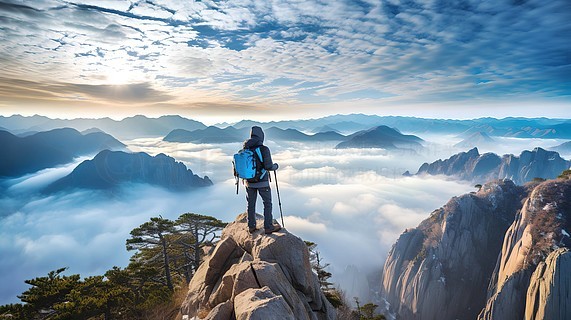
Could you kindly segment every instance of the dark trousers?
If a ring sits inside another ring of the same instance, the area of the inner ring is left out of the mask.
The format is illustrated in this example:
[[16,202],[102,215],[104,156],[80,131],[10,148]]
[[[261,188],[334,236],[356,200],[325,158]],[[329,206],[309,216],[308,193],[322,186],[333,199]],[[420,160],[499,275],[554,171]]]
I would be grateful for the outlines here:
[[252,228],[256,227],[256,219],[255,215],[256,211],[256,205],[257,193],[259,193],[262,199],[264,208],[264,229],[271,229],[273,224],[272,208],[271,195],[271,191],[270,187],[254,188],[246,187],[247,210],[248,216],[248,227]]

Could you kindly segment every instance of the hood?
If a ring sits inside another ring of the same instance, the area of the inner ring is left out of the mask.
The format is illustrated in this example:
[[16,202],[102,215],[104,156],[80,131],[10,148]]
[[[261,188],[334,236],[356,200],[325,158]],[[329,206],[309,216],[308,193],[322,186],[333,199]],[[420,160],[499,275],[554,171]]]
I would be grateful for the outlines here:
[[244,146],[245,148],[249,148],[262,145],[264,140],[264,133],[261,127],[257,126],[253,126],[251,129],[250,134],[250,138],[244,142]]
[[262,143],[264,140],[264,133],[261,127],[257,126],[253,126],[251,129],[250,134],[250,138],[252,138],[256,137],[260,139]]

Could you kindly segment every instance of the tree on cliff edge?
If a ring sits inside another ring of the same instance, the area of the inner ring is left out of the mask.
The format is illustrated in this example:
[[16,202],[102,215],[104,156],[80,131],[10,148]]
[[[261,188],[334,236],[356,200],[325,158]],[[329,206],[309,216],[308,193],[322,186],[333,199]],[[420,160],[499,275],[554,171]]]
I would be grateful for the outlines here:
[[128,251],[134,250],[138,250],[140,251],[149,248],[158,246],[161,250],[161,256],[165,274],[165,284],[172,292],[174,289],[171,276],[167,236],[176,232],[175,223],[169,219],[165,219],[160,216],[151,218],[150,221],[143,223],[140,227],[136,228],[131,231],[131,238],[126,240],[126,247]]
[[202,250],[205,245],[213,245],[214,240],[220,236],[218,234],[227,224],[216,218],[209,216],[192,213],[183,213],[176,221],[176,226],[179,231],[185,233],[187,232],[193,235],[193,241],[185,241],[183,237],[179,243],[187,249],[184,254],[188,262],[185,277],[188,284],[192,275],[197,270],[200,265],[202,257]]

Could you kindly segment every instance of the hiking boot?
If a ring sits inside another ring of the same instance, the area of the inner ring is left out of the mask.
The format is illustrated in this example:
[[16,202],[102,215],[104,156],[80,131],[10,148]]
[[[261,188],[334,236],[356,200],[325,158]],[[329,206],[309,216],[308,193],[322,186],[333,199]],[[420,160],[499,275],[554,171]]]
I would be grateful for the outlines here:
[[249,233],[251,233],[251,234],[258,230],[256,227],[252,227],[254,228],[249,228]]
[[277,225],[273,225],[271,229],[265,229],[265,234],[270,234],[274,232],[276,232],[280,230],[281,230],[281,226]]

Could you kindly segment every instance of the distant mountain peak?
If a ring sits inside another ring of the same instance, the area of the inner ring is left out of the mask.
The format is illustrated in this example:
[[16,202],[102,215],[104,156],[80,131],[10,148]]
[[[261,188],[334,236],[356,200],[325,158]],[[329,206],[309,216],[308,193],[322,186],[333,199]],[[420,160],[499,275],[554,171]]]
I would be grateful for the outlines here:
[[404,148],[417,149],[422,148],[421,142],[423,142],[422,138],[412,135],[405,135],[401,133],[395,128],[391,128],[385,125],[380,125],[351,135],[349,140],[339,143],[335,148],[339,149],[348,148],[374,148],[393,149]]
[[476,181],[480,183],[496,179],[510,179],[519,184],[523,184],[536,178],[551,179],[557,177],[563,170],[568,169],[571,165],[571,161],[566,161],[556,152],[537,147],[531,151],[525,150],[518,156],[510,154],[501,157],[493,153],[479,154],[478,149],[475,147],[466,152],[462,152],[452,156],[444,160],[438,160],[432,163],[424,163],[419,169],[417,174],[443,175],[454,176],[464,180]]
[[72,162],[74,158],[81,156],[94,154],[102,150],[107,149],[120,150],[125,148],[125,145],[108,134],[101,132],[95,132],[84,134],[79,133],[76,129],[70,128],[58,128],[48,131],[35,133],[24,137],[19,137],[7,132],[0,134],[0,143],[5,153],[0,159],[0,176],[6,176],[13,177],[35,172],[39,170],[48,168]]
[[209,186],[213,184],[208,177],[201,178],[195,174],[182,163],[169,156],[161,153],[153,157],[146,153],[130,153],[119,151],[102,150],[91,160],[84,161],[79,165],[67,176],[55,182],[46,188],[45,193],[54,193],[62,190],[79,189],[111,190],[126,183],[136,183],[147,184],[162,187],[174,191],[183,191],[199,187]]

